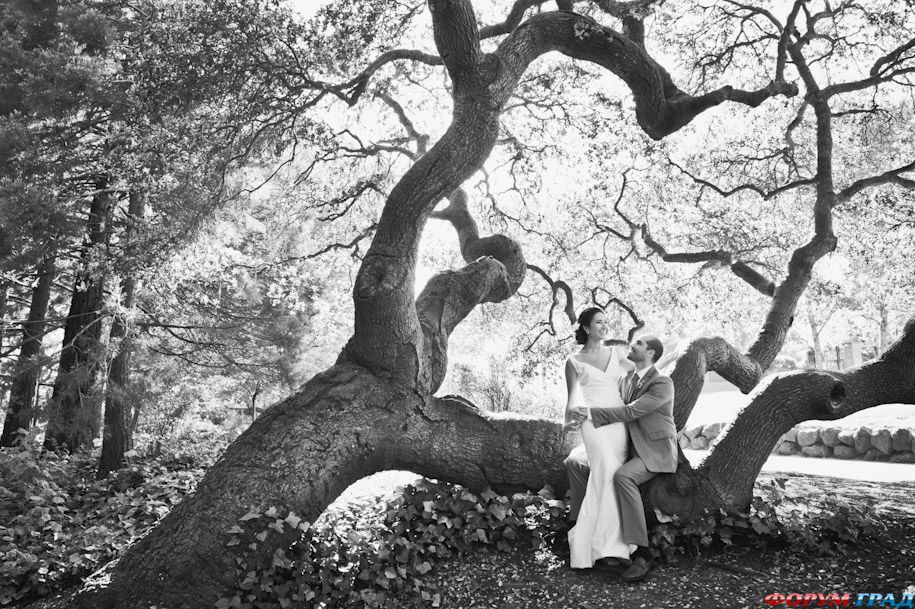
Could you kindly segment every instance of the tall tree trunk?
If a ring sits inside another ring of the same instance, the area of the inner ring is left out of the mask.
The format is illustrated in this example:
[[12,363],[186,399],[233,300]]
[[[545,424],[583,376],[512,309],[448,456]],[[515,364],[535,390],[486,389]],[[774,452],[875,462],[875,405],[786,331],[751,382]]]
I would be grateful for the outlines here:
[[879,318],[879,343],[878,347],[881,353],[886,349],[890,342],[889,329],[889,309],[885,303],[881,302],[878,308]]
[[[123,311],[115,316],[110,333],[110,343],[118,351],[109,366],[106,390],[102,449],[97,476],[100,480],[123,465],[124,453],[132,448],[131,404],[128,394],[130,375],[130,365],[133,352],[132,338],[134,330],[129,320],[133,311],[137,286],[136,269],[128,269],[122,285],[123,299]],[[128,261],[128,267],[135,267],[135,246],[132,242],[135,238],[136,223],[142,218],[144,211],[145,197],[131,192],[128,213],[128,223],[125,233],[125,257]]]
[[[6,341],[6,337],[8,333],[8,324],[7,319],[8,315],[9,289],[9,283],[0,277],[0,352],[5,351]],[[5,403],[7,396],[7,390],[9,386],[4,380],[0,380],[0,408]],[[0,256],[3,256],[3,234],[0,230]],[[3,408],[4,413],[7,409]]]
[[33,289],[27,322],[23,324],[22,342],[12,384],[2,435],[0,439],[0,446],[11,446],[17,438],[17,433],[19,429],[29,430],[32,421],[34,400],[40,372],[40,365],[35,360],[40,353],[45,329],[47,312],[55,271],[53,258],[48,258],[39,266],[37,283]]
[[808,320],[812,337],[815,367],[819,369],[823,367],[823,355],[822,348],[819,337],[819,330],[818,325],[813,315],[808,315]]
[[132,448],[131,407],[128,392],[130,377],[130,366],[133,350],[131,342],[132,329],[128,317],[133,309],[135,297],[136,279],[128,276],[124,281],[124,312],[116,316],[113,322],[110,335],[110,343],[117,348],[117,354],[112,360],[109,366],[105,397],[102,450],[97,475],[98,480],[104,478],[112,471],[119,469],[123,463],[124,453]]
[[107,239],[109,207],[112,197],[104,191],[109,181],[104,176],[96,184],[99,193],[94,195],[89,215],[87,244],[75,283],[65,329],[57,375],[54,384],[45,443],[45,447],[50,450],[62,448],[72,451],[91,445],[99,430],[99,396],[93,395],[104,359],[100,353],[102,329],[101,311],[104,295],[105,277],[91,268],[92,257],[97,254]]

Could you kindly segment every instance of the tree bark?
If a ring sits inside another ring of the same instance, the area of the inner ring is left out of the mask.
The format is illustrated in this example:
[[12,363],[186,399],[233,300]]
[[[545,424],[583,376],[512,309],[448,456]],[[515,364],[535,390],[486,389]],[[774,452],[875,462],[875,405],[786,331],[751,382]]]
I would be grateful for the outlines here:
[[638,44],[589,18],[569,12],[540,13],[515,28],[492,54],[480,50],[480,37],[470,0],[429,0],[437,50],[453,81],[453,121],[440,140],[407,171],[388,196],[371,246],[360,267],[354,286],[354,333],[334,367],[310,380],[298,394],[264,412],[231,446],[200,483],[196,494],[172,510],[164,521],[68,600],[68,607],[208,607],[233,584],[234,562],[225,545],[225,533],[250,506],[276,506],[313,519],[352,482],[381,469],[404,468],[478,489],[487,486],[506,491],[552,484],[562,491],[566,483],[561,461],[571,449],[558,421],[483,413],[460,401],[431,398],[444,375],[447,340],[451,331],[479,302],[499,302],[516,291],[526,269],[518,244],[502,236],[467,239],[468,250],[482,253],[463,268],[434,276],[414,302],[415,263],[420,234],[434,207],[481,167],[499,135],[499,115],[531,61],[552,50],[598,64],[621,78],[632,90],[639,126],[656,140],[677,130],[706,109],[730,100],[753,106],[775,95],[796,95],[797,87],[780,81],[755,92],[726,87],[695,97],[676,88],[668,74]]
[[[102,479],[123,465],[124,453],[132,448],[131,407],[128,391],[130,380],[130,367],[133,350],[133,329],[130,323],[130,317],[133,312],[137,285],[136,270],[128,269],[122,283],[123,309],[121,313],[115,316],[110,333],[110,342],[118,351],[109,365],[103,423],[103,440],[97,478]],[[128,211],[128,224],[125,231],[126,255],[130,267],[134,265],[135,248],[133,244],[135,225],[143,216],[146,198],[136,193],[131,193]]]
[[[530,417],[497,415],[480,411],[459,400],[424,397],[368,373],[362,366],[340,363],[308,382],[299,393],[265,411],[233,444],[203,478],[194,496],[173,509],[162,522],[119,559],[94,575],[79,594],[65,601],[67,607],[138,609],[155,605],[179,608],[210,606],[234,584],[234,556],[225,546],[228,531],[250,507],[291,510],[311,522],[349,485],[372,473],[389,469],[406,469],[422,475],[453,481],[476,490],[490,487],[502,492],[553,485],[563,489],[566,483],[561,461],[570,448],[557,422]],[[275,547],[261,547],[270,556]]]
[[12,384],[2,435],[0,439],[0,446],[11,446],[17,439],[19,430],[29,430],[33,418],[35,398],[40,372],[40,364],[35,360],[40,354],[45,330],[47,313],[55,271],[53,258],[48,258],[39,266],[37,282],[32,294],[27,322],[23,323],[22,342]]
[[[48,450],[66,449],[72,452],[92,444],[93,439],[98,436],[100,397],[93,395],[104,359],[101,350],[101,311],[104,295],[105,276],[92,269],[90,261],[95,247],[104,244],[107,238],[110,195],[102,192],[94,195],[89,215],[87,245],[75,283],[65,329],[62,349],[52,395],[45,445]],[[105,177],[96,183],[97,189],[103,192],[109,182]]]

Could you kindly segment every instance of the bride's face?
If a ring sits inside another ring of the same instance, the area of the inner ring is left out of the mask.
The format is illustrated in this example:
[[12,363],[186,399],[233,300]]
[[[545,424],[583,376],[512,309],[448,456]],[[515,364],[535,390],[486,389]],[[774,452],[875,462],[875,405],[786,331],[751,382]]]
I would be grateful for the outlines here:
[[596,313],[592,319],[590,325],[588,326],[589,336],[592,340],[606,340],[610,335],[611,330],[607,317],[602,313]]

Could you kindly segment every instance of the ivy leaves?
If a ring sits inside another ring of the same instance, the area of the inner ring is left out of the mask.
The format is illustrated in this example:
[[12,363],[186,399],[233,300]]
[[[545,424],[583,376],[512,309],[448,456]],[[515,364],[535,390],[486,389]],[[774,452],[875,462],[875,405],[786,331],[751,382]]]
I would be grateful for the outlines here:
[[[331,527],[311,527],[292,512],[274,508],[249,510],[229,532],[228,546],[236,549],[236,591],[218,602],[219,609],[258,607],[290,607],[317,599],[328,607],[358,605],[373,607],[395,606],[399,594],[417,595],[437,608],[441,601],[441,592],[425,578],[441,560],[469,553],[484,545],[508,553],[521,542],[540,548],[546,536],[558,526],[565,509],[564,502],[554,499],[549,488],[536,495],[518,494],[508,498],[487,489],[478,495],[453,484],[420,481],[389,502],[376,502],[345,512]],[[261,542],[276,548],[268,565],[263,560]]]

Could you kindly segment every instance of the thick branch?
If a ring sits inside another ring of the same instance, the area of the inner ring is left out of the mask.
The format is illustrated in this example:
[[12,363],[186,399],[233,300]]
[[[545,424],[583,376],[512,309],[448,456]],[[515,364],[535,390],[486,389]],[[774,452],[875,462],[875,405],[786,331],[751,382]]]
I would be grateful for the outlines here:
[[704,383],[706,372],[715,372],[747,394],[756,386],[762,377],[764,370],[755,360],[740,352],[723,338],[714,337],[693,340],[678,359],[671,377],[676,388],[674,411],[674,416],[677,429],[681,429],[686,423],[693,410]]
[[572,447],[572,434],[564,434],[558,421],[522,415],[481,411],[465,400],[452,396],[441,399],[434,397],[424,410],[424,418],[414,422],[396,442],[391,443],[390,467],[413,471],[428,477],[451,481],[478,491],[489,487],[501,493],[512,493],[550,485],[560,494],[567,488],[567,479],[562,461]]
[[668,73],[635,42],[609,28],[602,27],[590,18],[571,13],[560,12],[535,15],[517,28],[500,46],[496,54],[506,65],[510,74],[501,86],[500,103],[504,104],[518,77],[534,58],[553,49],[574,58],[593,62],[606,68],[627,83],[635,98],[637,119],[643,130],[654,139],[659,139],[682,128],[703,111],[727,101],[733,101],[747,105],[755,106],[776,95],[792,96],[798,94],[796,85],[783,82],[774,82],[757,91],[744,91],[727,86],[699,96],[686,94],[674,85]]
[[572,291],[569,285],[564,280],[553,280],[542,268],[528,263],[527,268],[539,275],[547,282],[550,287],[552,294],[552,299],[550,309],[548,315],[548,320],[553,336],[556,332],[552,320],[554,312],[559,303],[558,295],[561,290],[565,296],[565,304],[563,308],[564,313],[570,324],[574,325],[577,319]]
[[888,171],[878,175],[860,179],[856,181],[841,191],[836,195],[837,203],[845,202],[855,195],[868,188],[885,184],[896,184],[906,188],[915,189],[915,180],[903,177],[902,173],[915,170],[915,161],[905,165]]
[[482,54],[479,43],[480,39],[477,22],[470,0],[429,0],[429,7],[433,20],[435,45],[457,88],[471,71],[478,66]]
[[808,371],[775,377],[740,413],[699,469],[704,472],[726,502],[738,506],[749,501],[753,484],[762,466],[780,436],[801,422],[809,420],[835,420],[874,406],[891,403],[915,403],[915,316],[906,325],[903,335],[879,358],[847,371],[838,372]]
[[660,244],[652,238],[646,226],[642,225],[641,230],[644,242],[666,262],[671,263],[696,263],[700,262],[717,263],[721,266],[728,266],[734,274],[765,296],[772,297],[775,291],[775,283],[757,271],[741,260],[734,260],[732,253],[719,250],[702,252],[670,253]]
[[462,256],[469,264],[459,271],[448,271],[437,274],[429,281],[416,302],[416,308],[424,336],[424,356],[429,368],[428,381],[434,393],[444,379],[447,361],[447,343],[450,332],[481,302],[501,302],[515,293],[523,280],[526,268],[521,249],[516,242],[503,235],[496,235],[480,238],[475,222],[468,210],[466,192],[459,188],[451,193],[449,207],[430,216],[450,221],[458,233]]

